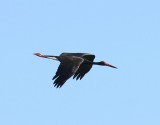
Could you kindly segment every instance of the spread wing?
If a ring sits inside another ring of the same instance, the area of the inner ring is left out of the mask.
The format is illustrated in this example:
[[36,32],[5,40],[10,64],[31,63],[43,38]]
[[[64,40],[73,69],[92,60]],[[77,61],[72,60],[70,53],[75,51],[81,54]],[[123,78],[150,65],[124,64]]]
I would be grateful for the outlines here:
[[85,55],[91,55],[93,54],[85,53],[65,53],[67,52],[60,54],[60,56],[74,56],[83,58]]
[[54,83],[53,83],[55,87],[59,88],[60,87],[72,76],[74,75],[83,61],[83,59],[78,59],[78,61],[74,62],[61,62],[59,66],[55,75],[52,80],[56,79],[55,80]]
[[[82,63],[78,70],[77,71],[74,75],[73,79],[76,78],[76,80],[80,79],[81,80],[84,76],[85,74],[89,72],[92,67],[92,64],[88,64]],[[92,54],[88,55],[86,54],[87,55],[83,55],[83,58],[89,61],[93,62],[93,61],[95,57],[95,55],[90,55]]]

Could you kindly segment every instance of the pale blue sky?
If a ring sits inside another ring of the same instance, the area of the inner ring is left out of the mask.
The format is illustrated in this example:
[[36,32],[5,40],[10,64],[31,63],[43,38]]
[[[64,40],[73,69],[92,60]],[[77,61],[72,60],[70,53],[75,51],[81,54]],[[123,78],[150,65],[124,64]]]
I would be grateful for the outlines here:
[[[0,124],[3,125],[160,125],[160,33],[160,2],[157,0],[132,0],[134,1],[120,0],[66,0],[0,0],[0,40],[1,68],[0,72],[1,76],[0,83]],[[40,52],[44,54],[58,55],[62,52],[83,52],[92,53],[96,55],[95,61],[99,61],[104,60],[118,67],[120,69],[114,69],[106,67],[94,66],[90,72],[80,81],[69,79],[61,89],[54,88],[52,78],[56,71],[59,63],[55,61],[39,58],[33,55],[34,52]]]

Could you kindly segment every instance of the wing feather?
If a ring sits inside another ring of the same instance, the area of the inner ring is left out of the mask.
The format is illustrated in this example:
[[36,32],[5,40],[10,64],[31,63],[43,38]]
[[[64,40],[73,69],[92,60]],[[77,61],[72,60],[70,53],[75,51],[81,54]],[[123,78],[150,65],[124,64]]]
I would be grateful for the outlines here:
[[[81,65],[75,74],[74,73],[73,79],[76,78],[76,80],[80,79],[81,80],[84,76],[85,74],[89,72],[92,67],[92,64],[88,64],[82,63]],[[89,61],[93,62],[93,61],[95,57],[95,55],[84,55],[83,58]]]
[[59,66],[55,75],[52,80],[55,80],[53,84],[54,84],[54,86],[58,88],[62,86],[70,77],[74,75],[83,61],[83,59],[74,57],[71,58],[75,58],[73,59],[78,61],[74,62],[71,61],[67,62],[61,62]]

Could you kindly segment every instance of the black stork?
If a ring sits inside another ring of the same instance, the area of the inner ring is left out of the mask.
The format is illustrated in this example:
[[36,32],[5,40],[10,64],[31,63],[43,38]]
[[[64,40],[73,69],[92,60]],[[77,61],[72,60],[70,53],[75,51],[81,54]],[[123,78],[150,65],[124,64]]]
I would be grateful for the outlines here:
[[107,66],[114,68],[118,68],[108,63],[103,61],[97,62],[93,62],[95,55],[86,53],[63,53],[59,55],[61,56],[44,55],[37,53],[33,54],[39,57],[46,58],[54,60],[60,61],[60,64],[55,75],[52,80],[55,80],[54,83],[53,83],[56,88],[60,88],[69,78],[73,76],[73,80],[75,77],[77,81],[79,79],[81,80],[84,76],[85,74],[89,72],[92,67],[92,65],[96,65]]

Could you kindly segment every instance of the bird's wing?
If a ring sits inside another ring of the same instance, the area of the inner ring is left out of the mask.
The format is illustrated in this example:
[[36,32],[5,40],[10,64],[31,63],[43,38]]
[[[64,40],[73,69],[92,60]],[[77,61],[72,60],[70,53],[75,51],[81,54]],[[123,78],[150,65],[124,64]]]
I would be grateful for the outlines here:
[[[89,72],[92,67],[92,64],[88,64],[82,63],[81,65],[75,74],[74,73],[73,79],[76,78],[76,80],[80,79],[81,80],[84,76],[85,74]],[[87,54],[83,56],[83,58],[91,62],[93,62],[93,61],[95,57],[95,55],[90,55],[92,54],[87,55]]]
[[[55,75],[52,80],[54,80],[55,78],[54,85],[54,86],[58,88],[62,86],[70,77],[74,75],[83,61],[83,60],[82,58],[78,58],[76,62],[76,63],[71,61],[69,62],[61,62],[59,66]],[[73,58],[76,59],[76,58],[77,57]]]
[[83,53],[65,53],[67,52],[60,54],[60,56],[74,56],[83,58],[83,56],[87,55],[91,55],[93,54]]

